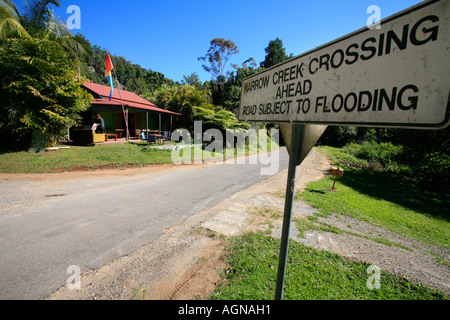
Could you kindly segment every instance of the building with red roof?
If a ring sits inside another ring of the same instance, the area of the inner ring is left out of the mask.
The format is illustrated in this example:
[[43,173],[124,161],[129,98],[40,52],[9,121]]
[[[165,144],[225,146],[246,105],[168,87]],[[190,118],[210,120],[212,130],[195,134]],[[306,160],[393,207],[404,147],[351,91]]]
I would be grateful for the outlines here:
[[126,136],[127,123],[130,137],[138,137],[141,131],[146,130],[158,130],[159,132],[168,131],[172,133],[174,117],[182,116],[181,114],[159,108],[154,104],[147,100],[131,92],[123,90],[116,90],[109,101],[110,87],[93,83],[86,82],[82,86],[91,93],[95,99],[89,111],[83,115],[83,124],[85,127],[92,126],[93,122],[93,117],[98,113],[105,121],[105,128],[107,133],[116,133],[120,136]]

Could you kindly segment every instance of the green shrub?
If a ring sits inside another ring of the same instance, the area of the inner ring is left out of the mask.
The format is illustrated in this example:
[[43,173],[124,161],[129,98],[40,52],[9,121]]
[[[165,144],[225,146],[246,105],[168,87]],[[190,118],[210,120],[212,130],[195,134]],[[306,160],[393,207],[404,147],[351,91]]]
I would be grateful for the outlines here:
[[344,163],[356,168],[371,169],[377,171],[386,171],[398,173],[406,169],[406,168],[398,163],[403,153],[403,146],[396,146],[391,143],[384,143],[368,142],[366,141],[361,144],[353,143],[347,144],[342,150],[338,157],[340,160],[344,161]]
[[423,188],[441,192],[448,192],[450,188],[450,159],[448,148],[444,148],[440,151],[426,152],[425,150],[419,151],[415,150],[408,146],[400,145],[395,145],[390,142],[379,143],[366,141],[360,144],[354,143],[349,143],[344,147],[339,149],[326,146],[319,148],[329,156],[334,159],[334,164],[342,167],[349,166],[355,168],[391,173],[404,177],[411,183],[417,184]]
[[441,150],[437,152],[429,153],[424,156],[422,161],[416,163],[411,165],[414,176],[418,177],[422,183],[427,187],[437,188],[443,190],[449,190],[450,176],[450,156]]

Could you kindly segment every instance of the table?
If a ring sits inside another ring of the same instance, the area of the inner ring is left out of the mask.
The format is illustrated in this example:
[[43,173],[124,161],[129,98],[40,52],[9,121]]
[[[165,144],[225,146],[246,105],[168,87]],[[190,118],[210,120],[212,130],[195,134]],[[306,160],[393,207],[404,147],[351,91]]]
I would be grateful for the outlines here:
[[114,140],[117,141],[117,134],[113,134],[107,133],[105,135],[106,142],[108,142],[108,138],[111,136],[112,136],[116,139]]
[[122,137],[124,134],[125,130],[123,129],[114,129],[114,133],[115,131],[116,133],[119,137],[119,138],[123,138]]

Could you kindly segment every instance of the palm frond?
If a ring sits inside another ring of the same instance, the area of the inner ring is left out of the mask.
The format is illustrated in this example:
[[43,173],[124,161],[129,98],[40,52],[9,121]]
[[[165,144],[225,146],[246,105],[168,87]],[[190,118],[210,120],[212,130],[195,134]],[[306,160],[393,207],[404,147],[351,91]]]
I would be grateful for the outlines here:
[[11,8],[3,5],[4,1],[2,1],[0,8],[0,40],[4,40],[8,38],[19,36],[20,37],[30,37],[29,33],[26,30],[22,25],[19,19],[14,10],[11,10]]
[[24,27],[31,30],[34,33],[39,33],[43,31],[48,29],[51,22],[54,17],[54,13],[51,6],[52,4],[58,7],[62,6],[61,5],[59,0],[25,0],[23,6],[23,13],[21,16]]
[[11,16],[15,17],[17,19],[21,18],[20,17],[19,11],[16,5],[13,1],[9,0],[0,0],[0,7],[2,7],[6,9],[10,12]]
[[67,50],[66,51],[72,51],[79,58],[86,61],[89,56],[87,50],[84,45],[75,39],[74,39],[72,34],[69,36],[60,36],[56,38],[56,41]]
[[46,29],[52,34],[57,37],[61,37],[66,36],[66,37],[73,36],[72,32],[68,29],[67,25],[64,20],[58,19],[58,18],[54,13],[53,11],[50,11],[48,17],[47,16],[48,19]]

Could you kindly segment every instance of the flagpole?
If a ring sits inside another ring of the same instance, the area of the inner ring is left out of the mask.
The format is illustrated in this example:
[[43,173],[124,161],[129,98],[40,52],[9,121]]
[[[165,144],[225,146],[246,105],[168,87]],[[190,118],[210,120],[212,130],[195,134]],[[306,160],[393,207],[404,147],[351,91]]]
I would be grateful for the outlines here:
[[[122,110],[124,116],[126,127],[126,140],[129,141],[130,135],[128,125],[128,109],[126,113],[125,112],[123,101],[121,93],[120,84],[116,73],[115,68],[112,68],[114,72],[115,77],[118,85],[118,89],[121,102]],[[109,51],[107,50],[108,55],[111,57],[111,55]]]
[[125,112],[124,106],[121,93],[120,84],[117,77],[115,70],[114,68],[114,72],[118,86],[119,94],[121,102],[122,110],[124,115],[126,127],[126,140],[129,141],[130,136],[128,122],[128,109],[126,113]]

